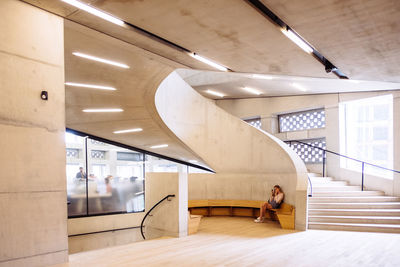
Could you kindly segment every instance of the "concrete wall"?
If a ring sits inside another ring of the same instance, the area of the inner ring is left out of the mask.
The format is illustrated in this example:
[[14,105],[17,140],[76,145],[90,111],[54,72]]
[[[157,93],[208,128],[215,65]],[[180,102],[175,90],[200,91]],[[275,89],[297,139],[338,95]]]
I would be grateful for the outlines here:
[[[145,213],[140,213],[120,214],[116,215],[98,216],[78,218],[68,219],[68,234],[69,254],[112,246],[121,245],[143,240],[142,236],[141,236],[139,227]],[[116,229],[123,229],[125,228],[129,228],[131,229],[119,230]]]
[[[304,164],[295,152],[285,145],[277,138],[267,133],[250,126],[246,123],[226,112],[198,93],[184,81],[177,73],[173,71],[160,85],[155,96],[155,103],[159,115],[167,127],[184,143],[217,172],[218,182],[211,183],[207,179],[199,181],[206,183],[193,186],[194,178],[189,181],[190,192],[192,200],[197,195],[209,198],[235,198],[239,196],[234,192],[240,192],[245,184],[247,188],[255,188],[261,183],[265,184],[256,195],[250,190],[244,190],[240,195],[240,199],[266,199],[273,185],[279,183],[284,184],[283,188],[287,193],[288,202],[297,208],[296,229],[306,230],[307,174]],[[209,189],[202,194],[205,185]]]
[[[63,35],[63,19],[16,0],[2,0],[0,4],[0,111],[0,162],[1,166],[0,189],[0,266],[44,266],[67,261],[67,216],[65,166],[65,144],[64,140],[65,122],[65,109]],[[49,92],[49,101],[41,100],[40,93],[43,89]]]
[[[266,130],[282,140],[290,140],[322,137],[326,137],[327,149],[338,152],[340,152],[339,134],[339,102],[387,94],[393,94],[394,98],[393,116],[394,128],[394,168],[400,170],[400,92],[396,91],[382,91],[380,92],[348,93],[283,97],[278,97],[251,99],[229,100],[220,100],[216,101],[217,105],[234,115],[241,118],[260,116],[262,121],[262,129]],[[326,114],[326,126],[324,129],[294,132],[290,133],[278,133],[277,122],[277,115],[281,113],[293,112],[303,110],[318,108],[324,107]],[[396,173],[393,180],[369,175],[365,175],[365,185],[367,189],[381,190],[390,195],[400,195],[400,176]],[[361,173],[341,168],[338,157],[327,154],[327,174],[336,178],[346,180],[355,185],[361,184]],[[307,167],[310,171],[315,171],[322,170],[321,166],[308,164]]]
[[155,237],[165,236],[182,237],[187,235],[187,229],[188,191],[188,178],[187,173],[182,171],[178,173],[146,173],[146,192],[145,196],[146,202],[146,211],[147,211],[163,198],[168,195],[176,195],[174,197],[164,201],[151,212],[151,216],[148,217],[145,222],[146,226],[145,232],[146,239],[157,238]]

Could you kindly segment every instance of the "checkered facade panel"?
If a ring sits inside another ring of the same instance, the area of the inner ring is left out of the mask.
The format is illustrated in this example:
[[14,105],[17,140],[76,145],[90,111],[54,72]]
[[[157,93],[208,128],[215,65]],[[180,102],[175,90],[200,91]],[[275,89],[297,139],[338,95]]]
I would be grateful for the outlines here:
[[69,158],[79,158],[79,149],[67,148],[66,151],[66,157]]
[[301,142],[309,144],[319,148],[317,148],[311,147],[301,143],[293,142],[289,142],[290,147],[296,152],[305,163],[322,163],[323,161],[323,150],[320,150],[322,149],[326,149],[326,143],[325,138],[318,138],[320,139],[306,140],[302,140]]
[[253,126],[259,129],[261,129],[261,119],[259,118],[255,118],[257,119],[250,119],[244,120],[244,121]]
[[304,130],[321,128],[325,127],[325,109],[318,109],[316,110],[311,110],[294,113],[280,115],[278,116],[279,120],[280,132],[286,132]]
[[92,150],[91,153],[91,158],[94,159],[105,159],[105,157],[106,151],[98,150]]

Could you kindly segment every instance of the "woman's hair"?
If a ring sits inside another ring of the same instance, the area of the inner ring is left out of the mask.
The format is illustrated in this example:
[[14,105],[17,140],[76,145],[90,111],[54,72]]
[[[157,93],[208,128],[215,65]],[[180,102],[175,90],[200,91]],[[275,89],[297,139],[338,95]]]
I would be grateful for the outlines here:
[[280,192],[282,192],[283,194],[283,192],[282,188],[278,185],[275,185],[274,188],[278,188]]

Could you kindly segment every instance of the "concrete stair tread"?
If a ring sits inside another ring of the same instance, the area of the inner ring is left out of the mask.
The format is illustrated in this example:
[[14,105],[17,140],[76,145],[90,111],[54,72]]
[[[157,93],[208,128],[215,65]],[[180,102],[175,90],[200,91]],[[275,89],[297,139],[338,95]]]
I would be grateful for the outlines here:
[[323,225],[342,226],[351,226],[364,227],[368,227],[385,228],[395,228],[400,229],[400,224],[368,224],[350,223],[334,223],[310,222],[309,225]]
[[378,212],[382,211],[389,212],[400,212],[400,209],[309,209],[309,211],[340,211],[357,212],[361,212],[365,211]]
[[349,216],[345,216],[333,215],[335,216],[327,215],[310,215],[309,218],[336,218],[355,219],[381,219],[396,220],[400,220],[400,216],[355,216],[351,215]]
[[361,199],[365,198],[372,199],[399,199],[400,201],[400,197],[384,196],[340,196],[324,197],[316,196],[311,198],[316,199],[351,199]]
[[353,205],[366,205],[364,206],[371,205],[388,205],[386,206],[394,205],[400,205],[400,202],[362,202],[350,202],[352,203],[344,202],[327,202],[329,203],[321,202],[314,202],[309,204],[316,205],[325,205],[329,206],[338,205],[344,205],[348,206]]
[[318,196],[314,196],[309,198],[309,203],[333,203],[337,202],[344,203],[378,203],[376,202],[383,203],[385,202],[390,203],[399,203],[400,201],[400,197],[380,196],[328,196],[324,197]]
[[350,190],[345,192],[341,191],[337,191],[331,190],[333,191],[327,191],[313,192],[316,196],[321,195],[334,194],[338,194],[339,196],[343,196],[340,194],[345,194],[349,195],[354,194],[360,195],[364,194],[366,195],[371,194],[384,196],[384,192],[380,191],[360,191],[362,190],[354,191],[350,191]]
[[322,175],[318,173],[314,173],[310,172],[308,174],[309,177],[322,177]]

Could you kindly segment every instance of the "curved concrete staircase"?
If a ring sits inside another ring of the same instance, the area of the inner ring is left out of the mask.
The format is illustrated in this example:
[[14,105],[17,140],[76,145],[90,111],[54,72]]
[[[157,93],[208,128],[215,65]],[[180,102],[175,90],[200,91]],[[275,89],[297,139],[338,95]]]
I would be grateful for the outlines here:
[[308,229],[333,230],[352,231],[381,232],[400,233],[400,197],[385,196],[383,191],[361,191],[360,186],[354,186],[350,185],[345,181],[340,181],[334,180],[330,177],[321,177],[317,174],[309,173],[313,188],[313,196],[308,198]]

